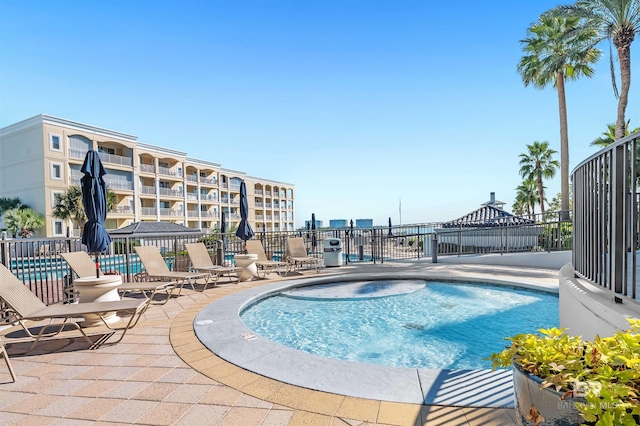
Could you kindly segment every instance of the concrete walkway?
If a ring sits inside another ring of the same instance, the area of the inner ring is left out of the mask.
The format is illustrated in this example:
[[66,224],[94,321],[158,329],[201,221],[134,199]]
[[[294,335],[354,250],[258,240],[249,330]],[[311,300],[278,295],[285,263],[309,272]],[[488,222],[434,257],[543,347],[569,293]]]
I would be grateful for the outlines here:
[[[42,343],[32,352],[24,356],[25,344],[6,344],[18,377],[17,383],[9,383],[10,376],[0,362],[0,424],[35,425],[145,424],[150,425],[360,425],[380,424],[403,425],[514,425],[512,409],[465,408],[408,404],[363,399],[316,391],[283,383],[246,371],[215,356],[199,342],[193,330],[193,320],[198,312],[212,301],[241,290],[270,283],[283,279],[274,274],[266,280],[236,284],[221,283],[203,293],[185,289],[180,297],[162,306],[153,306],[146,312],[144,320],[118,344],[104,346],[96,350],[88,350],[86,342],[79,339],[66,339]],[[557,288],[557,271],[481,265],[439,265],[412,261],[386,263],[382,265],[369,264],[321,270],[321,275],[412,269],[487,279],[508,280]],[[303,275],[317,275],[311,271],[304,271]]]

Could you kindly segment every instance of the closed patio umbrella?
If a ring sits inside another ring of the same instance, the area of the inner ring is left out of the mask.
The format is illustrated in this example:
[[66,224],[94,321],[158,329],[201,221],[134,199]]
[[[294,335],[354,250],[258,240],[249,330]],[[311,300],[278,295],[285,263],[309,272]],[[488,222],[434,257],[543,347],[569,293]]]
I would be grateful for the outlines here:
[[227,228],[226,223],[226,216],[224,211],[222,211],[221,214],[221,223],[220,230],[221,236],[223,243],[223,248],[226,249],[226,232]]
[[81,171],[85,174],[81,179],[82,200],[84,209],[88,222],[85,224],[82,235],[82,244],[86,245],[88,253],[95,253],[96,271],[96,277],[99,277],[99,254],[105,252],[112,240],[104,226],[107,214],[107,205],[106,186],[103,176],[107,174],[99,157],[98,152],[91,150],[87,152]]
[[392,224],[391,217],[389,217],[388,224],[388,236],[392,236],[393,235],[392,232]]
[[315,250],[317,245],[316,226],[315,213],[312,213],[311,225],[312,237],[312,252],[313,252],[317,251]]
[[246,185],[244,181],[240,184],[240,210],[241,220],[238,227],[236,231],[236,236],[246,242],[254,236],[254,232],[251,227],[247,219],[248,217],[248,204],[246,190]]

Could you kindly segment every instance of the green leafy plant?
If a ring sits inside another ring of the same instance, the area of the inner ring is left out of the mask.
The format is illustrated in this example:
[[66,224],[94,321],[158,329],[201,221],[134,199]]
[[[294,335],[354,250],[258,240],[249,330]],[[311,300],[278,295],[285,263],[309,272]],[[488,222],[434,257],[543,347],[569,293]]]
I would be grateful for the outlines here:
[[593,341],[583,341],[580,337],[563,334],[566,329],[551,328],[539,330],[539,334],[521,334],[507,338],[512,343],[501,352],[492,354],[490,358],[494,368],[508,368],[513,364],[526,372],[542,379],[541,388],[552,388],[562,393],[562,399],[572,396],[584,396],[586,403],[576,403],[576,407],[587,425],[605,426],[622,425],[637,425],[640,419],[640,319],[629,319],[630,327],[628,331],[620,331],[609,337],[601,338],[597,336]]

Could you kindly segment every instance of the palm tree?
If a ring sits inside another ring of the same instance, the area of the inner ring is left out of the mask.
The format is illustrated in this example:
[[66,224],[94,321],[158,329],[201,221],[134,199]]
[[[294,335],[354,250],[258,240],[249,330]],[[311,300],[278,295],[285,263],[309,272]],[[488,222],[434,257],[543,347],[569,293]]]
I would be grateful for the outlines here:
[[11,209],[5,212],[5,220],[7,228],[14,236],[18,235],[24,238],[31,237],[37,229],[41,228],[45,223],[45,219],[44,215],[39,214],[30,208],[17,208],[15,209]]
[[580,27],[581,19],[574,17],[555,16],[548,14],[544,14],[537,19],[539,20],[528,28],[528,37],[521,41],[522,49],[525,54],[521,59],[517,68],[525,86],[532,85],[537,88],[544,88],[551,84],[556,88],[558,97],[560,125],[560,143],[562,210],[568,210],[569,188],[569,155],[567,113],[565,89],[565,80],[574,80],[582,76],[592,77],[594,71],[590,65],[598,61],[601,51],[593,47],[593,41],[597,34],[595,30],[584,30]]
[[[611,123],[607,125],[607,131],[605,132],[599,137],[592,141],[590,145],[598,147],[603,148],[615,142],[615,133],[616,123]],[[633,133],[640,131],[640,128],[636,128],[632,130],[629,130],[630,119],[625,124],[625,132],[624,136],[627,136]]]
[[24,208],[29,207],[23,203],[19,197],[9,198],[11,197],[2,197],[0,200],[0,216],[4,215],[4,212],[8,210],[20,208]]
[[[63,193],[56,196],[55,203],[53,209],[53,216],[65,220],[71,220],[74,224],[74,228],[83,229],[84,225],[87,221],[82,200],[82,191],[80,186],[71,186]],[[107,187],[107,208],[110,212],[114,208],[116,201],[116,195]]]
[[616,140],[621,139],[625,133],[625,115],[628,99],[631,76],[630,47],[636,35],[640,30],[640,0],[578,0],[575,4],[571,5],[560,6],[550,13],[557,15],[576,17],[583,19],[584,27],[598,32],[597,42],[606,39],[613,42],[618,54],[621,87],[618,93],[613,62],[613,56],[610,52],[610,60],[614,92],[618,99],[617,119],[614,136]]
[[535,205],[540,203],[540,197],[539,195],[536,181],[532,179],[525,179],[516,189],[516,200],[514,204],[514,213],[521,215],[525,212],[530,216],[535,216]]
[[533,144],[527,146],[528,153],[524,153],[520,154],[520,174],[525,179],[535,180],[538,188],[539,202],[543,216],[545,212],[544,201],[545,201],[543,179],[550,179],[554,177],[557,169],[560,165],[558,161],[553,159],[553,155],[557,153],[555,150],[549,148],[549,143],[546,141],[542,142],[534,141]]

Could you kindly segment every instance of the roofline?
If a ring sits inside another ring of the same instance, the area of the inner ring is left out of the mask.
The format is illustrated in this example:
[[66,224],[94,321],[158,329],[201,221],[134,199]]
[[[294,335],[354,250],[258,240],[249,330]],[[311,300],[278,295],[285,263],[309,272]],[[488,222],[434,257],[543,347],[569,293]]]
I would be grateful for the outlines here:
[[154,145],[138,142],[137,144],[137,148],[139,148],[166,154],[184,157],[185,157],[186,160],[186,152],[179,151]]
[[238,174],[246,177],[246,172],[236,170],[227,168],[221,168],[220,171],[223,172]]
[[295,184],[285,182],[281,181],[278,181],[270,179],[263,178],[252,176],[246,176],[246,178],[258,181],[265,182],[273,183],[277,184],[290,186],[295,187]]
[[38,125],[43,124],[50,124],[71,129],[81,130],[87,132],[95,134],[123,140],[130,142],[137,142],[137,136],[111,130],[70,120],[65,119],[44,114],[40,114],[0,129],[0,135],[4,135]]
[[211,162],[206,160],[202,160],[189,157],[188,157],[184,160],[191,163],[196,164],[202,165],[210,167],[218,168],[222,167],[220,163]]

